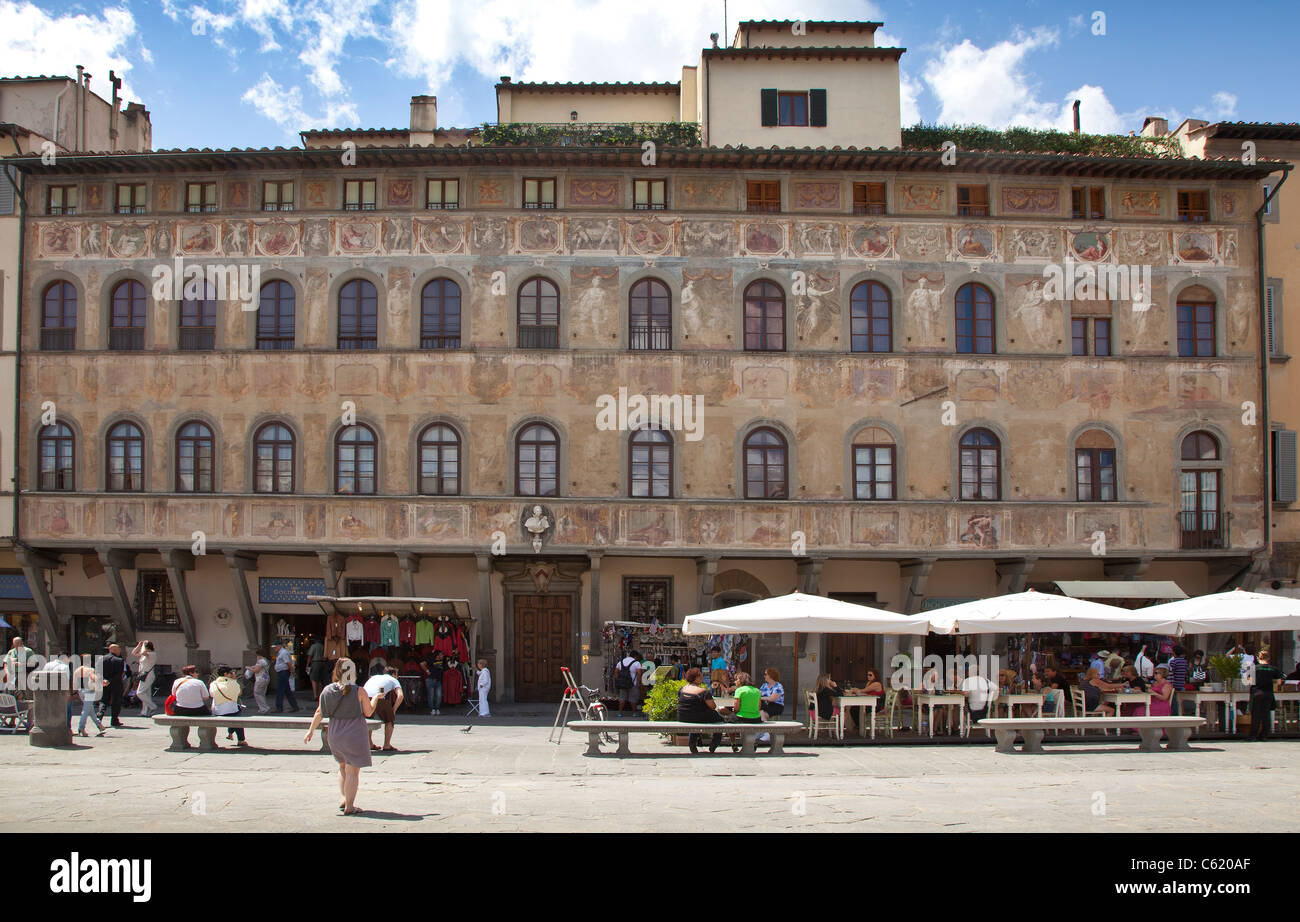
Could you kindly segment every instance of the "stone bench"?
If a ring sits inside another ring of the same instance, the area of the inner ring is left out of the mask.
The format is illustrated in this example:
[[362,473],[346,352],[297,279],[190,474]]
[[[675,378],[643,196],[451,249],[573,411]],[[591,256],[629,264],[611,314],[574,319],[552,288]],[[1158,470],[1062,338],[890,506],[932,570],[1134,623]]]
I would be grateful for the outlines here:
[[[216,733],[222,728],[261,729],[290,729],[305,730],[311,723],[312,717],[273,717],[265,716],[243,717],[238,715],[218,716],[160,715],[153,718],[155,725],[169,727],[172,742],[167,751],[180,751],[192,749],[188,739],[190,727],[196,728],[199,742],[198,748],[202,751],[216,751]],[[321,751],[328,751],[327,734],[328,718],[323,718],[320,727]],[[369,732],[381,728],[382,721],[370,719],[366,721]]]
[[765,733],[771,734],[771,754],[776,755],[783,754],[784,735],[799,732],[804,725],[796,721],[773,721],[765,723],[722,723],[706,724],[671,721],[636,721],[579,720],[567,722],[568,729],[589,734],[586,755],[601,755],[600,744],[602,734],[616,734],[618,738],[617,758],[631,756],[627,738],[633,733],[710,735],[716,733],[742,736],[742,754],[751,755],[755,754],[756,736]]
[[[1035,718],[987,718],[976,723],[975,727],[992,731],[997,740],[996,751],[1001,752],[1013,752],[1017,731],[1024,737],[1023,752],[1042,752],[1042,740],[1047,730],[1136,729],[1140,737],[1139,750],[1149,752],[1160,751],[1160,736],[1167,733],[1169,742],[1165,749],[1169,751],[1189,751],[1188,740],[1193,730],[1205,725],[1205,718],[1177,716],[1117,716],[1111,717]],[[1081,734],[1073,741],[1086,741]],[[1110,739],[1093,737],[1098,741]]]

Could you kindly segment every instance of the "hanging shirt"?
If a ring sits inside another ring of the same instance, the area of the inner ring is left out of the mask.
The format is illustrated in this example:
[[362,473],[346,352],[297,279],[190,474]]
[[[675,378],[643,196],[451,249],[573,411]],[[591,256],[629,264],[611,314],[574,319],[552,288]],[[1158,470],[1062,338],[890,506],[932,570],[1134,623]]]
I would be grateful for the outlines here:
[[413,619],[408,618],[400,620],[398,634],[400,643],[405,644],[411,644],[415,642],[416,638],[416,626]]
[[415,622],[415,644],[432,644],[434,640],[434,622],[427,618],[421,618]]
[[464,629],[458,625],[453,630],[453,636],[456,655],[462,660],[469,660],[469,652]]
[[346,625],[346,620],[343,615],[336,613],[327,616],[325,635],[326,639],[336,639],[341,640],[345,637]]
[[380,640],[380,626],[378,618],[372,616],[363,621],[364,636],[365,643],[378,644]]
[[353,616],[348,618],[346,624],[346,640],[350,643],[355,641],[362,642],[365,640],[365,631],[363,621],[360,616]]
[[392,616],[386,616],[382,620],[379,627],[379,645],[386,647],[397,646],[399,642],[399,625],[397,619]]

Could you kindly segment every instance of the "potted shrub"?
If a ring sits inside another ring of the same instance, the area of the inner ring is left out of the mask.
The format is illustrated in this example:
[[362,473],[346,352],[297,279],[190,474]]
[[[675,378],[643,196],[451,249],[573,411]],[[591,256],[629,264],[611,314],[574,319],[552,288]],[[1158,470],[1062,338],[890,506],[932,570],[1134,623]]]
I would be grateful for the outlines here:
[[1221,684],[1221,690],[1228,692],[1235,691],[1239,683],[1243,658],[1241,654],[1214,654],[1209,657],[1208,662]]
[[[682,680],[670,680],[666,679],[658,682],[653,686],[643,705],[643,711],[649,721],[676,721],[678,712],[678,691],[688,683]],[[673,742],[684,746],[687,740],[686,735],[679,738],[674,738]]]

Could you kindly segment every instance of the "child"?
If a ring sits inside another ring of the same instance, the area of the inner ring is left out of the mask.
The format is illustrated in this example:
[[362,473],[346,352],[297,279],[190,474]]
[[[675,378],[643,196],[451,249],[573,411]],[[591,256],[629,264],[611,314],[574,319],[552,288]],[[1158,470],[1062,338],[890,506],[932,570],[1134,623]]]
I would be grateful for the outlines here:
[[491,677],[486,658],[481,658],[477,661],[478,675],[477,681],[478,699],[478,712],[480,717],[490,717],[488,697],[491,686]]

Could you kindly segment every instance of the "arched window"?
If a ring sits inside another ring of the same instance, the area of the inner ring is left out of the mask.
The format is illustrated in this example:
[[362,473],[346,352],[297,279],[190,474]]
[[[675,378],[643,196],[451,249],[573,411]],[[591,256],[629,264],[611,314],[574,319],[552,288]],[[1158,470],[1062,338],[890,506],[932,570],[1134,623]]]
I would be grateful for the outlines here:
[[896,446],[893,438],[888,431],[879,427],[866,427],[854,437],[852,446],[854,473],[854,498],[860,500],[893,500],[897,498],[896,479]]
[[335,492],[339,494],[372,495],[377,492],[377,440],[373,431],[365,425],[352,425],[342,429],[337,435],[335,445]]
[[636,498],[667,498],[672,496],[672,482],[673,440],[670,434],[660,429],[646,428],[632,431],[629,440],[629,496]]
[[671,295],[666,285],[655,279],[642,279],[632,286],[629,296],[629,348],[633,350],[670,350],[672,346],[672,322]]
[[962,500],[1000,501],[1000,441],[990,430],[978,428],[966,432],[960,439],[960,496]]
[[1110,435],[1102,430],[1093,429],[1082,433],[1077,440],[1075,448],[1076,482],[1076,497],[1078,502],[1114,502],[1117,498],[1116,453],[1114,441]]
[[545,424],[532,424],[523,428],[516,439],[516,494],[522,496],[558,496],[559,468],[559,440],[554,430]]
[[185,424],[176,432],[176,492],[212,493],[214,488],[214,458],[215,442],[211,429],[202,422],[192,421]]
[[146,322],[146,294],[143,284],[134,280],[125,280],[115,285],[111,298],[109,338],[109,349],[117,351],[138,351],[144,349]]
[[1226,546],[1223,519],[1220,510],[1223,466],[1218,439],[1207,431],[1195,431],[1185,437],[1181,445],[1180,482],[1181,498],[1179,516],[1182,549],[1222,548]]
[[[215,348],[216,317],[216,304],[211,288],[203,281],[201,291],[190,291],[181,303],[178,346],[181,351],[207,351]],[[192,298],[188,295],[200,295]]]
[[262,426],[254,435],[254,491],[262,493],[293,493],[295,484],[295,440],[292,431],[282,423],[269,423]]
[[106,457],[107,490],[117,492],[140,492],[144,490],[143,466],[143,452],[144,440],[140,429],[133,423],[123,422],[114,426],[108,433]]
[[461,289],[455,281],[445,278],[430,280],[423,288],[421,298],[421,349],[455,349],[461,346]]
[[990,290],[979,283],[967,283],[959,288],[956,294],[956,352],[970,354],[992,354],[996,352],[994,313],[994,299]]
[[559,294],[554,284],[543,278],[531,278],[522,284],[518,293],[518,314],[517,339],[519,348],[554,349],[559,347]]
[[377,335],[378,299],[376,287],[369,281],[364,279],[354,279],[341,286],[338,298],[338,350],[368,350],[377,348]]
[[41,349],[46,351],[63,350],[72,350],[76,348],[76,336],[78,301],[75,287],[68,281],[56,281],[46,288],[43,297],[41,340]]
[[756,281],[747,286],[744,296],[744,348],[748,351],[785,351],[786,310],[784,293],[779,285],[768,281]]
[[263,285],[260,292],[257,322],[256,348],[260,350],[293,350],[295,343],[295,291],[287,281],[275,280]]
[[754,430],[746,438],[744,444],[744,494],[746,499],[787,499],[789,494],[788,485],[788,453],[786,441],[782,435],[774,429],[765,427]]
[[892,352],[891,299],[889,291],[883,284],[873,281],[863,281],[853,287],[850,300],[851,309],[850,322],[851,352]]
[[1176,302],[1178,353],[1179,357],[1212,357],[1216,355],[1216,305],[1211,292],[1199,285],[1182,293]]
[[74,458],[75,440],[72,430],[65,424],[58,423],[41,428],[38,437],[39,469],[39,489],[43,491],[74,491],[75,462]]
[[444,424],[433,424],[424,429],[419,436],[419,493],[427,495],[458,495],[460,491],[460,438],[453,428]]

